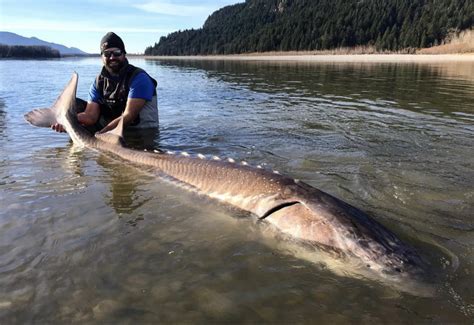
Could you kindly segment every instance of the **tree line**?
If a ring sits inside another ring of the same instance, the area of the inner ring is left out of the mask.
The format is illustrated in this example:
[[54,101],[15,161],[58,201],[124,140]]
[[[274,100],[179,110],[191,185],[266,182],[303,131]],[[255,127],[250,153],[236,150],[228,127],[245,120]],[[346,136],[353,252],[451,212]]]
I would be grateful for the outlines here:
[[380,51],[403,51],[434,46],[442,43],[446,37],[473,27],[474,21],[474,1],[470,0],[246,0],[246,2],[224,7],[208,17],[202,28],[174,32],[165,37],[161,37],[159,42],[145,49],[145,55],[175,55],[226,54],[274,51],[295,51],[328,50],[344,47],[373,46]]
[[59,58],[61,53],[57,50],[47,46],[18,46],[20,45],[11,46],[0,44],[0,58]]

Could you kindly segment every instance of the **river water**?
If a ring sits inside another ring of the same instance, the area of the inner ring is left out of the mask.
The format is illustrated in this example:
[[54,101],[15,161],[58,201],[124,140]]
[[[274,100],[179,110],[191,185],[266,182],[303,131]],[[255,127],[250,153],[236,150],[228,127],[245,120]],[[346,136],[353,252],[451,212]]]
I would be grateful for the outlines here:
[[[23,114],[34,108],[50,106],[75,70],[79,73],[78,97],[86,98],[89,85],[101,67],[99,58],[34,61],[0,61],[0,323],[51,322],[141,323],[146,322],[215,322],[342,323],[472,323],[474,316],[474,187],[474,62],[420,63],[342,63],[145,60],[132,58],[131,63],[147,70],[159,83],[160,130],[153,147],[229,157],[291,175],[363,209],[416,248],[429,263],[437,293],[431,298],[403,292],[379,282],[334,273],[323,264],[301,257],[294,248],[263,231],[251,217],[164,182],[151,173],[94,151],[74,148],[66,135],[30,126],[23,120]],[[129,144],[141,149],[140,142]]]

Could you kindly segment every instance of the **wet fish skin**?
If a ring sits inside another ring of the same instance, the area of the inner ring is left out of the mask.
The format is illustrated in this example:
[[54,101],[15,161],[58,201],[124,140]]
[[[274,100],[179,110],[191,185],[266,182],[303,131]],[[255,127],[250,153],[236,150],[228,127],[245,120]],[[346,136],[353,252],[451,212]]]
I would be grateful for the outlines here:
[[364,266],[384,279],[389,278],[401,283],[407,279],[416,278],[423,274],[426,266],[416,251],[410,246],[404,243],[393,233],[362,211],[333,196],[302,182],[271,171],[217,158],[192,157],[188,154],[153,153],[133,150],[125,147],[122,140],[123,124],[119,123],[116,129],[104,134],[91,135],[77,120],[76,103],[76,92],[78,76],[75,72],[69,83],[51,108],[34,110],[24,115],[27,121],[36,126],[48,126],[57,122],[63,125],[75,145],[109,153],[136,164],[154,167],[160,174],[190,190],[249,212],[291,238],[340,252],[344,255],[358,259]]

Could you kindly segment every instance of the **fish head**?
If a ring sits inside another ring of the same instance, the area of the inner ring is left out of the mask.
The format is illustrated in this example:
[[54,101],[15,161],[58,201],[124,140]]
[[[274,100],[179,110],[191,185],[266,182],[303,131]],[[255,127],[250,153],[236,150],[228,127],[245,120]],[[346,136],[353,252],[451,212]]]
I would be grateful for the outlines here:
[[[265,220],[274,226],[289,238],[293,238],[301,242],[305,246],[345,262],[342,271],[335,273],[373,279],[392,285],[404,291],[407,286],[413,287],[423,283],[423,292],[431,292],[431,289],[425,291],[424,287],[426,276],[426,264],[412,247],[404,243],[395,235],[373,219],[368,217],[365,213],[333,197],[318,193],[318,200],[293,200],[293,204],[286,205],[267,216]],[[338,263],[329,263],[335,265],[341,265]]]

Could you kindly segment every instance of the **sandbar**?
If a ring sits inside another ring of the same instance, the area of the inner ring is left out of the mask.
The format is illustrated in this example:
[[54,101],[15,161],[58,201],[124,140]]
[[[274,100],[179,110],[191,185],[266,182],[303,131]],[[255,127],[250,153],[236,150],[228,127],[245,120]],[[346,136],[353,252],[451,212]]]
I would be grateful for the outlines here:
[[264,53],[258,54],[227,55],[185,56],[143,56],[147,59],[168,60],[222,60],[245,61],[282,61],[305,62],[391,62],[425,62],[429,63],[440,62],[474,62],[474,53],[460,54],[352,54],[348,55],[344,54],[339,55],[297,54]]

